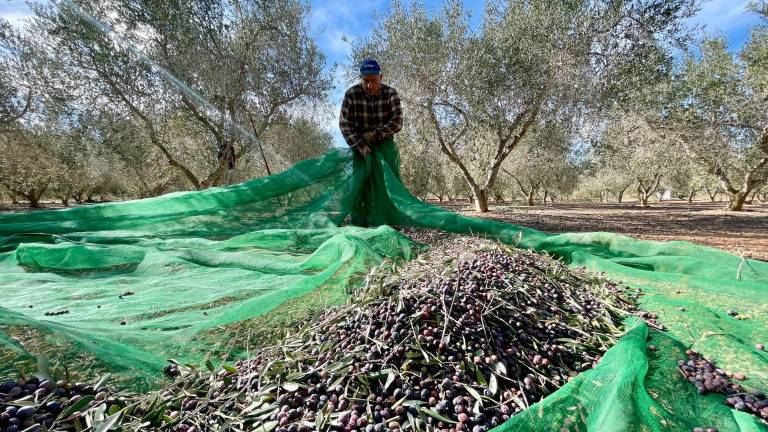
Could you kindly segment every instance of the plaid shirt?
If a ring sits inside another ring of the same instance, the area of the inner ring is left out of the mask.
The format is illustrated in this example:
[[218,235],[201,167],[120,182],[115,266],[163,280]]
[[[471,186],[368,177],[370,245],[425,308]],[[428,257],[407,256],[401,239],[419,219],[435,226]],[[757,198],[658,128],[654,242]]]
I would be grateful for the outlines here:
[[339,124],[342,134],[349,146],[353,148],[363,143],[363,133],[371,131],[375,134],[372,143],[379,143],[391,137],[402,129],[402,113],[400,99],[395,89],[383,84],[378,96],[367,96],[361,84],[357,84],[347,90],[342,103]]

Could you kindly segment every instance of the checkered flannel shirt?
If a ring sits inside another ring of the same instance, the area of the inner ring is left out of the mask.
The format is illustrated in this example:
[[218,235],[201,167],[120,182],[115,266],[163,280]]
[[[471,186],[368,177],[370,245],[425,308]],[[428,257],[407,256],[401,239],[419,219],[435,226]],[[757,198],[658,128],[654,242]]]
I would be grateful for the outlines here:
[[383,84],[378,96],[368,96],[360,83],[347,90],[342,103],[339,124],[343,137],[350,147],[354,148],[363,143],[363,133],[371,131],[374,133],[373,144],[379,143],[391,137],[402,129],[402,113],[400,99],[395,89]]

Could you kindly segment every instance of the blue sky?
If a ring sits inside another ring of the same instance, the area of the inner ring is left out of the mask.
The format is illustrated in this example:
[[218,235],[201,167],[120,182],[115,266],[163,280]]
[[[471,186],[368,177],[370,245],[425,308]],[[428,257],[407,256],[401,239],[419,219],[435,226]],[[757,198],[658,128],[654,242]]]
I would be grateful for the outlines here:
[[[352,39],[364,37],[372,26],[374,12],[384,13],[388,10],[389,0],[311,0],[310,29],[327,57],[329,70],[335,64],[347,64],[349,60],[350,45],[342,40],[346,37]],[[727,36],[732,49],[738,49],[748,37],[749,28],[759,23],[760,19],[744,9],[749,0],[711,0],[704,3],[700,12],[691,20],[692,24],[702,25],[708,33]],[[0,0],[0,15],[13,23],[21,23],[30,12],[24,0]],[[333,133],[338,146],[343,142],[335,124],[342,97],[348,83],[341,78],[341,74],[337,72],[336,87],[331,95],[334,108],[334,118],[329,120],[326,125]],[[482,12],[484,0],[467,0],[463,3],[473,16],[473,21],[477,22]],[[429,9],[438,9],[442,2],[438,0],[422,0]]]

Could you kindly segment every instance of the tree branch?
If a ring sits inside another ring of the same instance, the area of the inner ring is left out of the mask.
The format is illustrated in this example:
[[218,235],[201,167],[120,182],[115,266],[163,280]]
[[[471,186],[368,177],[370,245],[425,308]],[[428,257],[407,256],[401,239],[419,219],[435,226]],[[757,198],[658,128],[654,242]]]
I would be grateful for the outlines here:
[[450,143],[446,141],[441,127],[434,110],[434,105],[431,100],[426,108],[435,129],[439,144],[444,154],[459,167],[466,181],[473,190],[479,190],[477,183],[458,155],[453,145],[465,132],[468,127],[466,123],[464,128],[462,130]]
[[7,119],[0,119],[0,126],[4,126],[9,125],[24,116],[27,112],[31,106],[33,94],[32,90],[30,89],[27,95],[26,100],[25,106],[23,107],[22,111],[15,115]]
[[150,140],[164,155],[170,165],[182,171],[182,172],[193,185],[196,189],[200,189],[200,183],[195,175],[186,167],[177,162],[170,152],[160,141],[157,135],[157,132],[151,119],[129,100],[116,83],[105,73],[101,73],[102,77],[107,83],[112,90],[118,97],[130,110],[144,122],[150,136]]
[[[526,109],[516,117],[515,122],[522,122],[522,114],[528,112],[529,116],[522,125],[518,132],[514,134],[517,124],[514,122],[510,128],[510,133],[498,143],[497,151],[490,168],[490,172],[484,186],[484,189],[490,189],[495,182],[499,169],[501,165],[511,152],[517,145],[537,119],[539,110],[538,106],[531,110]],[[498,137],[502,137],[501,132]]]
[[203,124],[216,138],[217,142],[222,143],[224,142],[224,138],[220,130],[210,123],[207,117],[201,113],[193,103],[182,93],[182,97],[181,98],[182,102],[188,109],[197,120]]

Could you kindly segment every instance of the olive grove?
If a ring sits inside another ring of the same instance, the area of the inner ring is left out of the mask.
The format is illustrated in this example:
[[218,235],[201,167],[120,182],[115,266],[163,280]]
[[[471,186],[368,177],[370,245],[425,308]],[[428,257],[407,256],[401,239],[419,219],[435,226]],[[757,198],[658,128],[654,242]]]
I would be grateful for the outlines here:
[[[324,70],[325,58],[307,32],[308,6],[300,1],[272,2],[207,0],[166,2],[87,0],[35,5],[33,17],[19,30],[4,21],[0,24],[0,76],[0,127],[4,152],[2,164],[15,167],[0,174],[5,191],[36,206],[42,194],[67,202],[88,200],[111,192],[133,197],[152,196],[179,189],[199,189],[277,172],[299,160],[325,152],[332,144],[331,135],[321,129],[311,111],[328,106],[330,75]],[[23,154],[22,148],[34,148],[34,154]]]
[[0,187],[3,199],[35,206],[48,199],[65,204],[155,196],[177,190],[202,189],[272,174],[338,145],[323,125],[333,114],[332,88],[355,82],[360,59],[376,57],[384,68],[384,81],[399,90],[406,115],[403,131],[397,136],[404,183],[418,198],[434,200],[470,200],[477,211],[486,212],[491,204],[515,201],[525,205],[549,204],[569,198],[624,202],[631,200],[648,207],[662,190],[685,200],[727,201],[726,208],[737,211],[768,198],[768,10],[765,1],[751,2],[750,12],[764,18],[741,47],[730,47],[727,40],[702,33],[687,21],[699,9],[699,0],[602,0],[548,1],[514,0],[487,2],[480,17],[472,17],[462,1],[446,0],[437,9],[410,2],[393,2],[385,13],[377,14],[370,32],[353,41],[346,83],[333,82],[334,73],[309,28],[310,5],[307,1],[209,0],[80,0],[35,4],[32,17],[19,27],[0,18]]
[[[502,166],[527,135],[534,127],[550,121],[569,122],[583,111],[596,109],[621,97],[622,89],[652,77],[656,71],[661,39],[674,44],[686,39],[682,20],[693,13],[695,1],[598,1],[552,2],[508,1],[487,5],[479,30],[472,29],[462,2],[448,1],[440,12],[431,14],[422,6],[393,3],[390,13],[381,17],[370,36],[355,47],[355,58],[374,56],[389,66],[384,75],[402,94],[411,115],[431,124],[430,141],[458,168],[474,197],[477,211],[487,211],[489,197],[500,175]],[[481,158],[473,169],[473,159]]]

